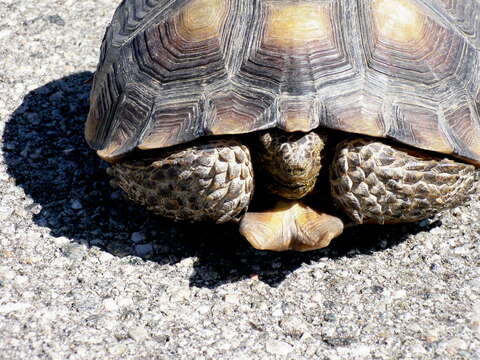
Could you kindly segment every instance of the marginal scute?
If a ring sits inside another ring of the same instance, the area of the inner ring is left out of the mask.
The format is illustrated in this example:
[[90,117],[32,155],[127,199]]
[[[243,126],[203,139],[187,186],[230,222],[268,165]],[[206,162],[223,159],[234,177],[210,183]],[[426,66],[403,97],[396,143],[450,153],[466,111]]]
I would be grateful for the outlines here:
[[270,2],[267,7],[267,17],[265,31],[263,38],[263,42],[267,47],[271,46],[283,49],[290,50],[303,47],[313,40],[317,40],[331,36],[331,25],[325,7],[317,3],[301,2],[293,4],[288,3]]
[[236,134],[247,133],[253,127],[249,117],[238,113],[233,110],[223,112],[218,115],[217,120],[214,124],[209,130],[213,135],[218,134]]
[[265,114],[273,103],[273,99],[264,94],[254,92],[252,88],[250,91],[245,91],[240,88],[231,89],[220,91],[211,96],[210,109],[209,114],[207,114],[206,129],[206,133],[215,135],[228,134],[237,134],[246,133],[257,130],[261,127],[261,121],[265,121]]
[[456,106],[446,110],[445,116],[445,120],[452,132],[458,145],[457,154],[463,157],[468,158],[477,157],[476,163],[480,164],[480,136],[480,121],[478,113],[469,104],[468,99],[458,99]]
[[221,27],[225,18],[226,7],[225,0],[192,0],[188,5],[183,8],[178,16],[178,21],[176,21],[176,29],[181,37],[189,41],[196,42],[216,37],[218,37]]
[[88,117],[85,126],[85,138],[91,147],[98,150],[108,146],[106,139],[108,138],[110,128],[116,119],[111,118],[115,109],[113,105],[116,101],[121,101],[121,96],[125,83],[124,73],[121,64],[113,62],[103,67],[102,73],[97,72],[94,76],[94,82],[90,96],[90,102],[91,104]]
[[[149,136],[145,138],[143,142],[138,145],[138,148],[142,150],[147,150],[161,148],[173,145],[176,143],[170,132],[163,130],[164,131],[159,131],[149,134]],[[173,132],[176,132],[176,129],[174,127]]]
[[293,132],[298,131],[307,132],[319,125],[319,115],[316,108],[317,106],[315,99],[311,97],[302,96],[304,97],[283,97],[280,99],[278,108],[279,114],[279,127],[288,132]]
[[374,0],[373,5],[373,12],[378,33],[381,41],[392,43],[407,43],[420,40],[423,35],[423,27],[424,17],[416,6],[410,0]]
[[302,131],[305,132],[312,128],[311,125],[310,119],[302,113],[298,114],[291,113],[287,113],[285,119],[284,117],[285,124],[284,129],[288,132]]
[[444,130],[440,128],[440,120],[436,112],[419,106],[415,106],[408,104],[399,103],[396,107],[396,126],[389,130],[389,135],[400,141],[424,149],[448,154],[452,153],[454,149],[445,135]]
[[120,148],[120,144],[116,144],[113,142],[112,141],[108,147],[101,150],[97,150],[97,155],[102,159],[108,162],[111,162],[115,160],[115,157],[111,155],[113,153]]
[[145,130],[138,147],[143,150],[167,147],[194,138],[201,131],[197,120],[201,115],[200,101],[185,101],[179,100],[175,102],[166,102],[154,109],[151,114],[151,122],[152,126]]
[[321,120],[321,125],[353,133],[363,134],[378,137],[384,137],[386,132],[385,124],[381,116],[382,112],[382,99],[363,90],[359,90],[333,97],[327,100],[326,106],[327,108],[327,117]]

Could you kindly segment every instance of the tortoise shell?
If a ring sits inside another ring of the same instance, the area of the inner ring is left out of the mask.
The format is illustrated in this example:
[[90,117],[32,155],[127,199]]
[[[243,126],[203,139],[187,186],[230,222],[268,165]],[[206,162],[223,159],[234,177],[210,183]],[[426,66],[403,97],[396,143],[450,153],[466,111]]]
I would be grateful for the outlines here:
[[105,159],[114,159],[134,149],[156,149],[184,143],[206,135],[241,134],[269,128],[279,128],[289,132],[306,131],[322,127],[378,137],[386,137],[419,148],[452,155],[480,165],[480,126],[478,105],[480,100],[480,19],[480,3],[475,0],[311,0],[300,1],[268,0],[126,0],[118,8],[105,35],[91,96],[91,106],[85,129],[87,142]]

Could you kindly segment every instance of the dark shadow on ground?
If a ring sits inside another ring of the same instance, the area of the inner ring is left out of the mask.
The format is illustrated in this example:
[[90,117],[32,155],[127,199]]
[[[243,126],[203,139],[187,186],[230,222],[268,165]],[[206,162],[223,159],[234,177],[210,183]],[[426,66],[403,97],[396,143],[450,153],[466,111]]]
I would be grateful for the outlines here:
[[81,72],[53,81],[30,92],[6,124],[3,141],[8,172],[41,209],[34,217],[35,224],[50,228],[53,237],[64,236],[77,242],[99,247],[117,256],[136,255],[135,246],[130,240],[132,233],[141,230],[145,237],[144,242],[153,244],[154,256],[150,259],[161,264],[173,264],[189,257],[196,257],[195,270],[190,280],[192,286],[214,288],[222,284],[254,276],[273,286],[279,285],[285,277],[303,264],[315,261],[323,257],[335,258],[360,254],[367,254],[393,246],[403,241],[411,234],[429,227],[417,224],[394,226],[366,226],[348,230],[328,248],[310,253],[275,253],[255,251],[242,239],[234,225],[215,226],[207,225],[173,224],[147,213],[141,208],[126,201],[109,186],[104,165],[88,147],[83,138],[83,125],[88,111],[89,81],[93,73]]

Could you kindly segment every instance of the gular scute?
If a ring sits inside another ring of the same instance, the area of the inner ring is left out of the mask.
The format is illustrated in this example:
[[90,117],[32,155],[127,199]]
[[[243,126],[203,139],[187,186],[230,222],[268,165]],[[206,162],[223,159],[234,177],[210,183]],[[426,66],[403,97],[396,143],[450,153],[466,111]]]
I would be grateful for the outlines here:
[[292,1],[264,0],[124,0],[117,11],[105,36],[91,96],[91,107],[85,130],[87,142],[107,159],[123,155],[137,148],[154,149],[185,143],[207,135],[240,134],[278,127],[288,132],[307,131],[320,127],[379,137],[386,137],[419,148],[453,155],[474,163],[480,163],[480,123],[478,106],[480,95],[480,24],[474,17],[480,10],[478,2],[471,0],[366,0],[358,1],[336,0],[321,1],[305,0]]

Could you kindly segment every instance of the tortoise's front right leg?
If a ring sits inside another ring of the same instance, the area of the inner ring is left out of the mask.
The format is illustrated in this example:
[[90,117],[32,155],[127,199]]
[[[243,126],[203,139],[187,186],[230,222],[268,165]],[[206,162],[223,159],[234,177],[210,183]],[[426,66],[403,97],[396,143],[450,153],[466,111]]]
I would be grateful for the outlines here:
[[151,158],[119,162],[108,169],[108,173],[115,178],[111,182],[122,189],[129,199],[146,207],[151,211],[164,217],[176,220],[193,222],[202,221],[212,221],[218,223],[222,223],[230,221],[238,221],[247,209],[253,193],[253,173],[250,155],[248,148],[235,140],[212,140],[202,144],[163,151],[160,155]]

